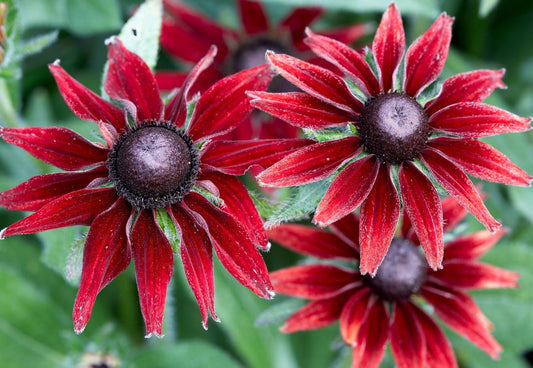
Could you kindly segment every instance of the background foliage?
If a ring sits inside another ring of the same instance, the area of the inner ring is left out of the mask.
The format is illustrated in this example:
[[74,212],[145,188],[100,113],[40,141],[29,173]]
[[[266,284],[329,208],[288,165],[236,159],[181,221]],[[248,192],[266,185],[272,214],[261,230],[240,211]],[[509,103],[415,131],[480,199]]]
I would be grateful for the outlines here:
[[[89,367],[106,362],[107,366],[140,367],[206,367],[237,368],[349,367],[350,353],[340,342],[337,325],[322,330],[283,335],[276,330],[280,322],[300,304],[278,296],[273,303],[261,300],[239,285],[216,264],[216,307],[222,324],[211,322],[207,333],[201,326],[200,315],[178,261],[165,319],[165,339],[145,340],[132,270],[122,274],[100,294],[86,332],[77,337],[73,332],[71,312],[76,290],[84,228],[53,230],[37,236],[17,236],[0,242],[0,355],[3,367]],[[95,134],[92,126],[75,118],[61,98],[46,65],[58,58],[69,73],[95,91],[99,91],[106,58],[104,39],[125,29],[121,36],[128,42],[127,26],[146,27],[147,36],[137,50],[154,67],[160,8],[158,1],[149,0],[141,14],[124,26],[132,11],[140,2],[132,0],[10,0],[6,28],[5,58],[0,66],[0,123],[6,126],[62,125],[75,129],[91,139]],[[495,92],[489,102],[524,116],[533,115],[533,39],[530,35],[533,4],[530,0],[423,0],[397,0],[397,4],[404,17],[408,43],[424,31],[442,10],[455,16],[452,49],[442,77],[477,68],[507,68],[505,80],[509,90]],[[485,183],[482,188],[488,193],[488,208],[511,230],[484,259],[489,263],[521,273],[521,289],[477,292],[475,298],[495,326],[494,333],[505,349],[500,361],[493,361],[466,341],[447,330],[462,367],[526,367],[533,366],[533,216],[533,190],[529,188],[511,188]],[[316,25],[316,29],[369,20],[375,27],[390,0],[361,1],[343,0],[267,0],[271,17],[278,19],[294,5],[323,5],[329,13]],[[53,170],[20,150],[2,143],[0,147],[0,190],[8,189],[34,175]],[[531,174],[533,170],[533,134],[525,133],[492,137],[489,142]],[[236,27],[238,23],[232,0],[191,0],[191,5],[228,25]],[[296,256],[274,245],[271,251],[264,255],[270,270],[275,270],[298,261]],[[22,217],[22,213],[0,210],[0,224],[2,228]],[[162,55],[158,64],[167,67],[181,67]],[[473,231],[481,226],[471,217],[463,230]],[[389,356],[382,366],[394,366]]]

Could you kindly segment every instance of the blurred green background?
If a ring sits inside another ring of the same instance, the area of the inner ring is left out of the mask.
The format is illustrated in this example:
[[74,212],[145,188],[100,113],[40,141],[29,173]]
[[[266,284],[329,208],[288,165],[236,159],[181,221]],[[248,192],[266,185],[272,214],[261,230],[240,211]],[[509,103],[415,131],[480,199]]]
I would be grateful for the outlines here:
[[[203,330],[199,311],[177,261],[165,319],[165,338],[145,340],[133,272],[129,269],[103,290],[98,298],[88,328],[79,336],[74,334],[71,318],[85,228],[67,228],[36,235],[16,236],[0,242],[0,364],[4,367],[248,367],[253,368],[350,367],[350,350],[342,347],[337,324],[321,330],[284,335],[276,331],[283,319],[301,303],[279,296],[272,302],[261,300],[240,285],[216,264],[216,307],[222,323],[210,322],[208,331]],[[94,91],[99,92],[106,55],[105,38],[118,33],[140,1],[129,0],[10,0],[6,28],[8,39],[5,46],[6,56],[0,68],[0,123],[5,126],[31,126],[58,125],[70,127],[90,138],[96,135],[93,125],[77,119],[64,103],[46,66],[58,58],[68,72]],[[442,10],[455,17],[451,51],[442,77],[478,68],[507,68],[505,82],[509,88],[495,92],[487,101],[523,116],[533,116],[533,2],[529,0],[397,0],[397,4],[403,16],[408,43],[424,32]],[[461,367],[533,367],[533,190],[483,183],[483,190],[488,193],[487,207],[510,231],[495,248],[483,258],[486,262],[521,273],[520,289],[475,292],[475,299],[495,326],[494,335],[505,349],[500,361],[493,361],[471,344],[447,329]],[[272,19],[280,19],[292,6],[323,5],[329,12],[312,28],[317,29],[364,21],[376,26],[389,1],[337,0],[268,0],[266,4]],[[52,170],[17,148],[0,143],[0,190],[6,190],[31,177]],[[533,175],[533,134],[529,133],[491,137],[488,141]],[[229,26],[239,27],[233,0],[189,0],[191,5]],[[270,269],[275,270],[299,261],[297,256],[274,245],[264,256]],[[0,210],[0,227],[5,227],[25,214]],[[180,68],[164,54],[159,61],[159,66]],[[482,228],[472,217],[463,228],[467,232]],[[395,366],[389,355],[381,366]]]

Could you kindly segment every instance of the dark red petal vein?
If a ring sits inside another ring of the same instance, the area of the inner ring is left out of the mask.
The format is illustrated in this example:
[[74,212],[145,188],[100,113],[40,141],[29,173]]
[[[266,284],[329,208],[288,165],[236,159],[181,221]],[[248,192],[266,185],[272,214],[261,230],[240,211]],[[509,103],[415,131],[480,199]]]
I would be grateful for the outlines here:
[[401,16],[396,6],[393,2],[383,15],[379,26],[376,32],[372,46],[372,50],[379,70],[381,86],[383,92],[387,92],[394,87],[394,78],[404,52],[405,44],[405,36]]
[[432,26],[411,45],[407,51],[405,58],[405,71],[404,92],[411,96],[415,97],[428,85],[435,80],[440,74],[444,66],[447,57],[452,35],[452,25],[454,18],[450,17],[443,13],[435,20]]
[[99,166],[94,169],[80,172],[56,173],[36,176],[7,191],[0,193],[0,204],[10,210],[29,211],[36,211],[46,204],[70,192],[85,188],[92,182],[98,178],[107,181],[108,171],[105,166]]
[[465,102],[453,104],[443,109],[430,116],[430,128],[457,136],[473,138],[496,135],[502,133],[526,131],[530,129],[531,118],[524,118],[493,106],[477,102]]
[[505,72],[504,68],[499,70],[479,70],[458,74],[445,80],[439,95],[425,104],[424,108],[427,114],[431,115],[440,110],[450,105],[461,102],[481,102],[493,92],[497,88],[506,88],[505,84],[501,81]]
[[327,141],[316,143],[300,149],[295,152],[290,154],[261,173],[257,178],[261,184],[278,187],[283,186],[287,186],[300,185],[317,181],[329,176],[347,161],[354,157],[360,152],[362,144],[360,138],[353,136],[335,140]]
[[181,243],[180,244],[180,253],[184,268],[185,275],[198,303],[202,317],[203,328],[207,329],[208,313],[211,313],[214,320],[219,321],[215,312],[214,299],[214,279],[213,270],[212,247],[209,237],[205,230],[195,221],[194,217],[182,206],[177,205],[172,207],[169,213],[172,217],[180,232]]
[[229,76],[219,81],[202,94],[196,105],[187,130],[187,134],[195,141],[204,140],[223,134],[236,128],[240,125],[253,108],[249,103],[250,99],[245,92],[249,90],[257,90],[261,91],[266,90],[272,78],[273,73],[267,65],[260,65]]
[[355,115],[339,109],[305,93],[297,92],[279,93],[254,92],[247,94],[252,98],[251,105],[276,117],[284,120],[294,126],[302,128],[321,129],[337,126],[343,126],[355,120]]
[[356,260],[357,252],[352,243],[347,243],[335,235],[327,231],[308,226],[297,224],[282,224],[267,230],[267,234],[270,239],[291,250],[310,256],[325,259],[337,259]]
[[108,149],[102,146],[93,143],[71,130],[60,127],[29,127],[27,128],[0,128],[0,134],[6,142],[22,148],[37,158],[45,162],[65,170],[78,170],[107,161]]
[[128,50],[117,37],[113,37],[107,42],[108,48],[108,69],[104,85],[105,92],[112,98],[122,101],[128,101],[135,106],[137,114],[135,117],[139,122],[145,120],[153,119],[158,121],[162,118],[164,108],[156,81],[150,69],[140,56]]
[[117,196],[114,188],[101,188],[97,189],[84,189],[69,193],[49,203],[42,207],[36,212],[4,229],[0,233],[0,239],[13,235],[34,233],[57,228],[76,225],[90,225],[95,218],[101,213],[110,207],[116,200]]
[[347,165],[332,182],[316,209],[313,222],[322,227],[338,220],[353,211],[366,199],[373,187],[375,181],[377,177],[380,165],[379,161],[374,155],[368,155]]
[[60,66],[58,62],[48,65],[51,72],[55,79],[61,94],[63,98],[69,107],[80,119],[98,122],[100,121],[111,124],[116,130],[121,131],[126,127],[126,116],[124,110],[103,99],[95,93],[90,90],[74,79]]
[[473,139],[462,139],[446,137],[439,137],[428,142],[429,146],[442,152],[453,162],[471,175],[490,181],[514,185],[529,186],[533,178],[517,166],[503,154],[486,143]]
[[192,192],[183,199],[188,207],[204,219],[209,230],[208,233],[219,259],[226,269],[242,284],[261,297],[270,299],[273,295],[273,289],[268,274],[266,266],[259,252],[249,238],[244,228],[237,222],[233,216],[215,206],[202,196],[196,193]]
[[83,265],[80,284],[73,310],[74,329],[78,335],[82,332],[87,324],[97,295],[104,287],[124,270],[130,264],[131,254],[127,239],[127,224],[132,210],[123,199],[118,199],[114,205],[96,217],[91,226],[85,242],[83,257]]
[[342,71],[346,77],[353,81],[362,91],[367,97],[379,94],[379,83],[372,70],[362,55],[355,50],[338,41],[331,38],[315,34],[308,29],[306,30],[308,37],[305,42],[316,54],[334,65]]
[[486,208],[477,189],[463,171],[443,156],[437,151],[428,147],[422,153],[421,158],[428,168],[431,173],[435,178],[448,192],[452,196],[463,206],[469,210],[489,231],[495,231],[502,225],[493,218]]
[[267,60],[282,76],[295,85],[312,96],[349,113],[356,114],[362,110],[363,104],[353,96],[346,84],[341,78],[332,72],[323,68],[284,54],[276,54],[269,50],[266,55]]
[[289,267],[270,273],[270,275],[275,292],[296,297],[313,300],[328,299],[355,287],[358,284],[362,284],[362,280],[358,278],[355,271],[338,267],[333,265],[319,264],[307,264],[303,265]]
[[393,320],[391,326],[390,339],[391,347],[395,360],[396,365],[400,368],[424,368],[426,364],[426,343],[424,334],[422,328],[417,319],[413,311],[410,307],[410,302],[398,302],[393,305]]
[[316,142],[308,139],[258,139],[260,140],[218,141],[213,141],[207,144],[202,148],[201,155],[201,159],[202,163],[213,167],[220,171],[230,175],[243,175],[250,166],[257,165],[267,168],[279,161],[284,157],[298,149]]
[[157,223],[154,210],[141,210],[136,219],[129,237],[135,268],[135,272],[140,304],[146,327],[146,337],[150,337],[154,334],[158,337],[162,337],[162,326],[167,290],[173,271],[173,253],[170,243]]
[[439,197],[432,183],[411,163],[407,161],[400,166],[399,175],[399,182],[402,197],[406,211],[424,250],[427,261],[431,268],[436,269],[441,268],[444,247],[443,240],[443,221],[442,208]]
[[370,273],[370,275],[374,276],[379,266],[383,260],[386,254],[395,232],[398,223],[400,208],[400,202],[397,190],[391,179],[389,166],[381,164],[374,184],[368,196],[361,205],[360,214],[360,220],[359,241],[361,258],[360,263],[360,270],[362,274]]

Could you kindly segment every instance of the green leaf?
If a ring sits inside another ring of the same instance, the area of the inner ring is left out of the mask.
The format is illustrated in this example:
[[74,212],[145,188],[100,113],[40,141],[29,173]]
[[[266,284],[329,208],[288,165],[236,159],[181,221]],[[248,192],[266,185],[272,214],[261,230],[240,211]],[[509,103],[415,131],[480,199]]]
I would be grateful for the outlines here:
[[188,368],[203,368],[207,367],[228,368],[242,368],[242,365],[238,363],[225,352],[217,347],[205,342],[197,341],[184,341],[174,344],[170,344],[166,342],[156,341],[153,345],[133,357],[132,362],[136,367],[167,368],[173,368],[182,365]]
[[[265,0],[265,2],[296,6],[321,6],[330,10],[347,10],[355,12],[384,12],[392,1],[386,0],[360,1],[346,0]],[[435,0],[396,0],[395,2],[403,15],[411,14],[412,15],[423,15],[431,17],[438,15],[439,9],[438,2]]]
[[273,226],[283,222],[292,221],[303,218],[314,212],[320,201],[323,197],[333,178],[329,177],[317,182],[291,188],[293,192],[292,196],[269,218],[265,224],[266,227]]
[[277,303],[273,305],[260,314],[256,320],[255,326],[259,327],[264,325],[277,324],[283,322],[292,314],[298,309],[302,307],[305,303],[303,300],[291,298],[281,302]]
[[236,281],[216,262],[215,267],[215,278],[217,287],[215,300],[217,313],[221,321],[220,327],[226,332],[233,345],[249,368],[290,368],[296,366],[292,354],[288,337],[279,333],[275,327],[271,326],[254,327],[254,322],[269,302],[261,299]]
[[122,23],[119,4],[116,0],[19,0],[22,17],[21,22],[22,28],[26,29],[38,27],[62,28],[82,35],[112,31],[118,29]]
[[152,70],[155,66],[157,61],[157,57],[159,49],[159,38],[161,30],[162,16],[162,5],[161,0],[147,0],[139,7],[135,13],[126,23],[122,28],[119,34],[118,38],[122,41],[126,48],[140,56],[148,65]]
[[479,11],[480,18],[481,17],[485,17],[489,15],[492,10],[498,5],[499,1],[500,0],[480,0]]
[[40,52],[47,47],[57,40],[58,35],[58,31],[51,31],[53,32],[46,33],[35,37],[29,40],[23,42],[19,47],[17,51],[17,57],[22,58]]
[[42,259],[44,263],[72,284],[76,286],[78,279],[78,273],[77,269],[81,269],[81,264],[76,262],[81,261],[83,257],[79,254],[83,252],[84,236],[81,235],[80,228],[74,226],[51,230],[37,234],[38,238],[42,240],[44,247],[42,255]]

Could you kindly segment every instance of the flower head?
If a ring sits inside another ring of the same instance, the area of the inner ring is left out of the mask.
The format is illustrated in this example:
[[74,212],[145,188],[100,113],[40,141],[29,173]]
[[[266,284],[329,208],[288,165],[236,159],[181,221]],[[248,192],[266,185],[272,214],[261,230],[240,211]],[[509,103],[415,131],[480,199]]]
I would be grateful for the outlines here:
[[430,266],[434,269],[440,268],[443,257],[443,216],[433,179],[492,232],[501,226],[487,210],[478,191],[465,173],[490,181],[528,186],[532,178],[501,153],[477,138],[502,133],[529,130],[530,120],[481,102],[496,88],[503,88],[503,70],[480,70],[459,74],[445,80],[438,96],[426,102],[422,93],[441,73],[448,53],[453,19],[444,13],[406,50],[403,74],[397,75],[404,53],[405,39],[402,21],[396,6],[392,3],[383,16],[367,58],[338,41],[307,31],[308,37],[305,41],[315,53],[336,66],[342,75],[283,54],[267,53],[267,60],[279,73],[305,92],[279,93],[253,92],[252,105],[302,128],[313,129],[335,128],[345,133],[344,138],[315,143],[289,155],[259,175],[258,180],[266,186],[287,186],[300,185],[324,179],[340,170],[316,209],[313,221],[322,227],[330,224],[360,207],[361,229],[359,241],[361,252],[361,272],[375,274],[386,253],[398,223],[401,202],[409,215]]
[[[277,24],[271,24],[263,5],[260,1],[236,0],[242,29],[236,30],[220,25],[177,0],[164,0],[167,15],[162,24],[161,45],[172,56],[182,61],[196,63],[207,51],[211,45],[216,45],[219,51],[211,67],[206,74],[208,84],[224,75],[229,75],[265,63],[265,52],[269,50],[302,56],[310,49],[303,41],[306,27],[310,25],[322,15],[323,10],[316,7],[295,8],[289,15]],[[299,133],[297,129],[281,120],[252,113],[249,120],[231,133],[234,139],[248,139],[253,137],[270,138],[294,138]],[[333,29],[322,33],[346,43],[353,43],[367,33],[367,25],[357,24],[348,27]],[[182,72],[157,72],[156,77],[161,88],[170,89],[181,86],[184,76]],[[274,78],[269,90],[280,91],[294,90],[293,86],[282,78]]]
[[[354,267],[359,260],[359,219],[357,215],[351,214],[331,224],[328,231],[297,224],[285,224],[268,231],[269,238],[290,249],[306,255],[331,260],[348,261],[347,268],[332,264],[311,263],[283,269],[270,273],[275,292],[312,300],[293,314],[280,329],[285,332],[291,332],[319,328],[340,320],[340,331],[344,340],[353,350],[352,367],[378,367],[382,359],[388,341],[398,367],[422,367],[429,366],[458,367],[450,343],[438,325],[419,303],[420,298],[431,306],[436,316],[450,328],[476,345],[492,357],[497,358],[502,349],[490,333],[492,326],[466,291],[476,289],[517,287],[518,274],[479,262],[478,258],[492,247],[503,234],[503,229],[493,233],[485,231],[459,236],[445,244],[443,269],[435,271],[429,268],[420,251],[419,242],[408,216],[404,215],[400,235],[392,239],[389,251],[375,277],[360,274]],[[452,197],[441,202],[447,230],[456,226],[467,213]]]
[[215,320],[212,251],[213,247],[223,266],[241,283],[262,298],[270,298],[273,294],[265,263],[255,246],[265,250],[269,245],[261,220],[245,187],[234,175],[241,175],[259,156],[262,166],[275,162],[283,150],[301,146],[305,140],[296,140],[289,145],[275,141],[251,142],[210,141],[215,137],[236,128],[251,110],[245,91],[249,89],[266,89],[273,75],[267,66],[259,66],[228,77],[215,84],[194,102],[190,91],[199,76],[212,62],[217,51],[214,46],[193,69],[179,92],[166,104],[162,102],[154,76],[140,57],[126,49],[117,37],[109,39],[108,70],[104,85],[106,93],[124,108],[103,99],[76,81],[56,62],[49,66],[65,102],[79,118],[97,123],[104,143],[92,143],[69,129],[58,127],[1,128],[0,134],[6,142],[19,146],[41,160],[67,171],[34,177],[12,189],[0,193],[0,204],[9,209],[36,212],[2,230],[0,237],[38,232],[73,225],[90,225],[85,244],[81,280],[73,312],[75,331],[79,333],[86,327],[97,294],[130,264],[133,257],[141,308],[148,336],[162,334],[162,323],[167,287],[173,272],[173,247],[177,253],[177,238],[186,276],[198,302],[205,328],[209,313]]

